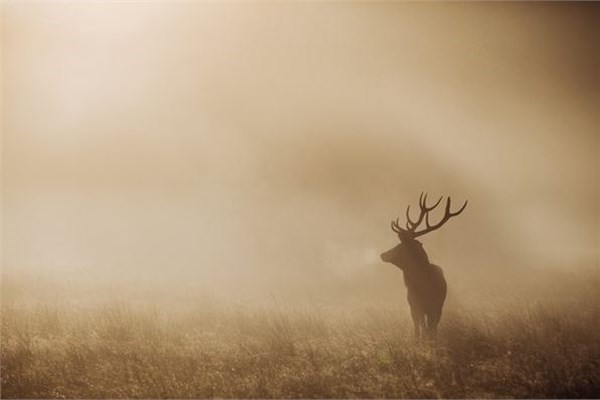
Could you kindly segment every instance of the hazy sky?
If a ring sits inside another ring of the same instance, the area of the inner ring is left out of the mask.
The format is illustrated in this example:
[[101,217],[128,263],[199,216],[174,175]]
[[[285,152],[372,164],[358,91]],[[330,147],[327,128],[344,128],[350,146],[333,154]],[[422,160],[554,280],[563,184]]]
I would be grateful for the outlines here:
[[457,279],[467,279],[468,274],[527,268],[576,268],[598,264],[599,231],[600,39],[598,4],[550,3],[331,3],[87,3],[4,2],[3,6],[2,265],[4,272],[25,269],[45,274],[105,274],[117,278],[140,275],[221,285],[311,284],[321,278],[346,280],[367,275],[390,277],[398,272],[380,262],[377,255],[397,243],[388,223],[416,201],[421,190],[471,201],[465,213],[422,240],[432,260]]

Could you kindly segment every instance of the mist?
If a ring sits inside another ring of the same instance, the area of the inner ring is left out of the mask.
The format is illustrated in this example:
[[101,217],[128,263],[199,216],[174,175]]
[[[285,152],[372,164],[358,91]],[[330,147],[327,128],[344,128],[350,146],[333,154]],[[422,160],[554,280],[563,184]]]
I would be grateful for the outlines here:
[[382,263],[378,255],[398,242],[388,223],[416,205],[422,190],[432,198],[451,196],[456,206],[469,199],[465,213],[422,239],[432,261],[442,266],[453,290],[485,291],[503,281],[526,285],[553,271],[573,277],[588,269],[598,270],[599,229],[600,33],[597,23],[600,9],[594,4],[368,3],[341,4],[207,3],[9,3],[3,4],[2,275],[57,281],[57,292],[85,281],[87,287],[116,287],[121,294],[154,286],[174,295],[189,290],[234,299],[295,295],[307,299],[328,294],[350,300],[402,295],[401,271]]

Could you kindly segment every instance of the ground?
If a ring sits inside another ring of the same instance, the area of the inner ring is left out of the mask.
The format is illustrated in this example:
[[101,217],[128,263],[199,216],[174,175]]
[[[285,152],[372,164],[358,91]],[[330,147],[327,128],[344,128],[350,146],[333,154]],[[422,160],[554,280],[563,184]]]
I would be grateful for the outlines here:
[[1,366],[3,398],[418,398],[592,398],[600,396],[600,296],[593,290],[586,290],[561,303],[548,299],[523,305],[521,301],[496,306],[489,304],[471,308],[447,306],[436,340],[416,341],[412,336],[412,328],[405,305],[368,304],[361,307],[274,304],[261,306],[204,304],[190,305],[177,311],[118,302],[83,306],[57,302],[49,304],[4,302],[2,307]]

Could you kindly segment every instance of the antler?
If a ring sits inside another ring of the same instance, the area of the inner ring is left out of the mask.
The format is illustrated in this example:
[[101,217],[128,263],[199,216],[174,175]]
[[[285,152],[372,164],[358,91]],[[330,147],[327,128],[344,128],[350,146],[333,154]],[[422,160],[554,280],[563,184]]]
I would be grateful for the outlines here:
[[[430,226],[429,217],[429,212],[435,209],[440,203],[443,198],[442,195],[435,204],[431,206],[427,206],[427,193],[421,192],[419,199],[420,214],[416,222],[413,222],[410,217],[410,204],[407,208],[406,213],[406,229],[401,228],[399,224],[399,218],[391,222],[391,227],[393,231],[399,235],[415,238],[423,235],[439,228],[446,223],[449,219],[458,215],[464,211],[468,203],[468,199],[457,212],[450,212],[451,204],[451,197],[447,198],[444,217],[436,224]],[[416,230],[422,223],[424,219],[426,226],[421,232]]]
[[431,211],[437,207],[441,201],[443,197],[440,197],[436,203],[432,207],[427,207],[427,193],[421,192],[419,199],[420,214],[417,222],[413,222],[410,218],[410,205],[408,205],[406,212],[406,219],[407,217],[406,228],[411,231],[412,231],[422,223],[424,216],[428,215],[429,211]]

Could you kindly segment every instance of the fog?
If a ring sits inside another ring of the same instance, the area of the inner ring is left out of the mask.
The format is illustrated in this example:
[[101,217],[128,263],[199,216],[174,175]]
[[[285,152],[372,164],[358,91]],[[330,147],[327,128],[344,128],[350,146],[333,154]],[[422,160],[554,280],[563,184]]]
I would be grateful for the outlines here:
[[525,284],[553,270],[573,277],[587,268],[598,269],[599,229],[600,36],[598,4],[536,3],[347,3],[118,3],[3,3],[2,34],[3,69],[2,164],[2,275],[26,274],[27,279],[49,279],[67,286],[77,281],[117,287],[122,291],[158,286],[173,293],[188,290],[230,297],[339,294],[348,298],[404,294],[399,270],[380,261],[379,254],[398,243],[388,224],[427,190],[431,199],[450,194],[456,206],[469,199],[466,212],[422,239],[432,261],[444,268],[451,290],[491,288],[501,280]]

